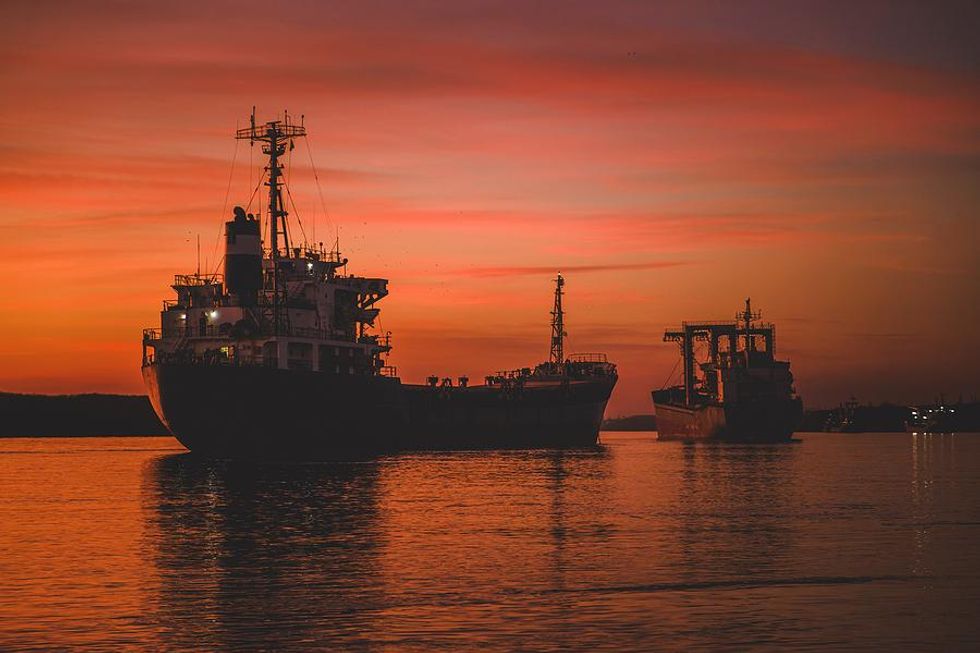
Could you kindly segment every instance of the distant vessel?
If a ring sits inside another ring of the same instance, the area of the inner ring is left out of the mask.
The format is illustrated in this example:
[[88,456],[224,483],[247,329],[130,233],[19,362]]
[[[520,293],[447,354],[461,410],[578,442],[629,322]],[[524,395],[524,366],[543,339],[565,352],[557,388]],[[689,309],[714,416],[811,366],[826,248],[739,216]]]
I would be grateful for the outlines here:
[[[773,325],[757,323],[762,314],[752,312],[750,302],[747,298],[744,312],[740,312],[732,322],[715,322],[683,323],[680,329],[666,330],[664,341],[680,343],[685,384],[654,391],[652,395],[660,440],[712,440],[746,442],[775,442],[789,440],[803,416],[802,400],[795,395],[789,362],[775,360],[775,329]],[[699,363],[695,358],[696,343],[707,343],[707,361]]]
[[[962,403],[956,406],[948,405],[941,401],[935,405],[908,407],[905,422],[905,431],[912,433],[952,433],[964,429],[965,423],[964,415],[967,411]],[[957,415],[957,406],[961,410]],[[974,414],[976,412],[974,403]]]
[[846,402],[841,403],[837,409],[830,411],[825,427],[826,432],[842,432],[847,433],[858,432],[862,429],[858,419],[858,414],[860,405],[856,397],[852,395]]
[[617,380],[616,366],[600,354],[564,356],[563,278],[558,274],[555,287],[550,360],[532,367],[489,375],[482,386],[432,375],[424,385],[403,384],[384,358],[391,349],[390,334],[370,333],[381,310],[375,305],[388,294],[388,280],[344,274],[348,260],[337,251],[307,244],[293,246],[284,196],[283,156],[307,130],[287,118],[257,125],[253,113],[250,127],[237,131],[236,138],[260,144],[268,160],[262,180],[269,189],[265,216],[235,206],[233,219],[225,224],[224,275],[195,273],[175,275],[176,300],[164,300],[160,328],[144,329],[142,371],[153,407],[163,422],[184,446],[197,453],[232,458],[338,459],[406,449],[594,446],[605,408]]

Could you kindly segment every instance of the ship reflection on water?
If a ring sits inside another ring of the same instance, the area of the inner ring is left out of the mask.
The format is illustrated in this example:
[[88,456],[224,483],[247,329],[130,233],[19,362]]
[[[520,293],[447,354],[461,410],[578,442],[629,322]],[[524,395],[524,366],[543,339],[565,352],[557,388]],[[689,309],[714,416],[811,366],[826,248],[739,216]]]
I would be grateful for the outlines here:
[[[653,641],[679,648],[726,643],[794,648],[827,641],[849,642],[855,649],[938,641],[966,642],[973,636],[968,597],[980,598],[980,584],[962,572],[973,564],[965,552],[978,509],[977,493],[957,493],[947,481],[974,473],[951,468],[949,457],[928,457],[949,445],[915,440],[911,467],[906,436],[809,436],[797,445],[697,445],[656,442],[654,434],[615,434],[596,449],[413,454],[354,464],[266,465],[200,461],[184,454],[150,458],[143,467],[144,560],[153,571],[140,625],[164,648],[292,649],[389,647],[399,650],[472,647],[643,650]],[[980,439],[960,439],[960,452],[976,472]],[[914,610],[935,617],[896,623],[890,615]],[[942,502],[921,490],[947,486]]]
[[679,519],[679,527],[665,555],[680,567],[696,572],[699,582],[724,581],[735,578],[747,583],[771,579],[778,574],[779,561],[793,550],[794,527],[784,516],[795,512],[789,503],[794,500],[792,471],[796,450],[793,446],[780,445],[756,446],[752,445],[700,446],[688,444],[682,448],[682,470],[679,477],[675,503]]
[[146,496],[153,500],[147,554],[161,573],[159,593],[147,612],[153,613],[165,646],[200,646],[206,649],[256,646],[262,642],[303,643],[329,629],[336,644],[357,645],[380,607],[382,589],[379,585],[378,465],[374,463],[339,465],[244,465],[202,460],[183,454],[163,457],[148,464]]
[[[159,589],[145,609],[165,647],[203,646],[207,648],[292,647],[301,649],[313,642],[346,649],[380,642],[421,647],[440,633],[448,647],[468,640],[490,614],[499,613],[498,635],[516,643],[527,634],[527,624],[507,630],[506,619],[538,602],[534,595],[564,588],[570,556],[578,556],[587,542],[604,543],[612,526],[601,514],[609,493],[610,460],[607,449],[596,447],[578,450],[409,455],[362,463],[290,465],[208,461],[185,454],[165,456],[146,464],[144,490],[148,520],[146,554],[159,572]],[[572,597],[547,596],[548,606],[561,621],[575,619]],[[548,638],[549,622],[541,623],[539,636]],[[564,506],[569,500],[577,504],[571,515]]]
[[808,434],[792,445],[689,444],[657,441],[654,433],[606,433],[599,448],[555,451],[485,451],[399,455],[364,463],[303,465],[208,462],[177,452],[171,438],[0,439],[0,648],[58,650],[89,646],[113,650],[461,650],[573,650],[806,649],[829,643],[852,650],[974,650],[980,642],[976,609],[979,604],[980,434]]

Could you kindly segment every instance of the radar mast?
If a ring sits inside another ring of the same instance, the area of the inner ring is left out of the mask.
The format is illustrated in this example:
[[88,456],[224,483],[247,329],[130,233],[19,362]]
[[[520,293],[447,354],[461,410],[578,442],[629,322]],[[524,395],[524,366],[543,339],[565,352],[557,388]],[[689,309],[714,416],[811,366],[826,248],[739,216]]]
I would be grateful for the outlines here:
[[551,313],[552,317],[552,330],[550,356],[550,362],[560,366],[564,363],[564,339],[567,334],[564,330],[562,300],[564,280],[560,272],[555,280],[554,307]]
[[275,334],[279,334],[283,318],[281,308],[285,301],[285,286],[281,281],[279,236],[282,236],[284,254],[288,259],[291,255],[288,226],[288,216],[282,196],[282,185],[283,169],[278,160],[287,152],[287,143],[290,150],[294,147],[293,138],[306,136],[306,131],[302,122],[298,125],[290,123],[288,113],[284,113],[284,119],[269,121],[261,125],[256,125],[255,108],[253,105],[249,128],[236,130],[236,139],[249,141],[252,146],[257,142],[261,143],[262,152],[270,158],[266,170],[268,177],[266,184],[269,188],[268,199],[268,207],[270,219],[270,257],[273,263],[273,319]]
[[744,327],[745,351],[755,351],[755,342],[753,336],[753,322],[761,318],[761,312],[753,312],[751,309],[751,302],[750,298],[746,298],[745,303],[745,310],[736,314],[736,320],[742,320]]
[[288,112],[282,120],[267,121],[264,125],[257,125],[253,106],[249,128],[236,130],[236,139],[247,140],[253,145],[257,142],[262,143],[262,152],[270,158],[266,169],[268,176],[267,185],[269,189],[268,204],[270,219],[270,255],[273,260],[280,259],[279,236],[282,236],[285,256],[290,257],[290,250],[287,215],[282,195],[282,185],[283,169],[278,159],[287,152],[287,143],[290,150],[294,147],[293,138],[307,136],[304,124],[296,125],[290,123]]

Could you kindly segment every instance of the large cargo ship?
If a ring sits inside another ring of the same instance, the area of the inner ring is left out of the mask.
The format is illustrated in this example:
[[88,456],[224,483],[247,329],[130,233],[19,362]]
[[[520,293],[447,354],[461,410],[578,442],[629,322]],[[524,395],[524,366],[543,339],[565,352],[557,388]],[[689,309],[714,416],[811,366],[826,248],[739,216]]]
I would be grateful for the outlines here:
[[257,125],[253,114],[250,126],[235,133],[237,138],[261,145],[268,161],[253,197],[263,183],[268,189],[265,213],[236,206],[225,228],[224,274],[176,274],[173,286],[177,299],[163,301],[160,328],[144,329],[142,372],[154,410],[178,440],[191,451],[226,458],[342,459],[395,451],[421,449],[571,447],[595,445],[606,404],[617,381],[616,367],[600,354],[564,355],[563,277],[555,279],[550,360],[535,366],[486,376],[484,385],[469,384],[468,378],[428,377],[426,384],[404,384],[385,359],[391,348],[390,333],[374,333],[379,301],[389,293],[387,279],[346,275],[347,260],[338,251],[304,243],[294,247],[284,199],[284,155],[307,130],[287,117]]
[[[684,322],[681,328],[666,330],[664,341],[680,343],[684,384],[652,392],[659,440],[711,440],[741,442],[776,442],[790,440],[803,415],[802,401],[795,393],[789,362],[775,359],[775,326],[757,322],[762,313],[753,313],[747,298],[744,311],[737,314],[735,322]],[[698,344],[707,344],[707,359],[699,363],[695,351]]]

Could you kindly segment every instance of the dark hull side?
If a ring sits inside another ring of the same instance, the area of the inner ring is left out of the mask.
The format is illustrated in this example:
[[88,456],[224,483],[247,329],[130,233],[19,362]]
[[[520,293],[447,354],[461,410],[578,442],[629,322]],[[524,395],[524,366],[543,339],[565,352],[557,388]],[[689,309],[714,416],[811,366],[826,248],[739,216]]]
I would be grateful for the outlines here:
[[568,383],[529,384],[522,388],[502,388],[494,386],[448,389],[414,385],[403,386],[408,410],[407,429],[409,435],[405,448],[443,449],[462,448],[518,448],[591,446],[596,444],[606,405],[615,384],[615,377],[605,377],[586,381],[572,381]]
[[338,375],[307,371],[260,368],[153,363],[142,368],[152,406],[175,437],[192,452],[224,458],[274,458],[324,460],[359,458],[388,452],[428,449],[574,447],[595,445],[606,404],[616,381],[614,377],[507,389],[496,387],[444,388],[402,384],[396,379],[377,376]]
[[752,443],[783,442],[790,440],[803,415],[802,402],[795,398],[783,400],[771,400],[735,405],[706,405],[691,407],[675,404],[654,402],[659,440],[742,442]]

